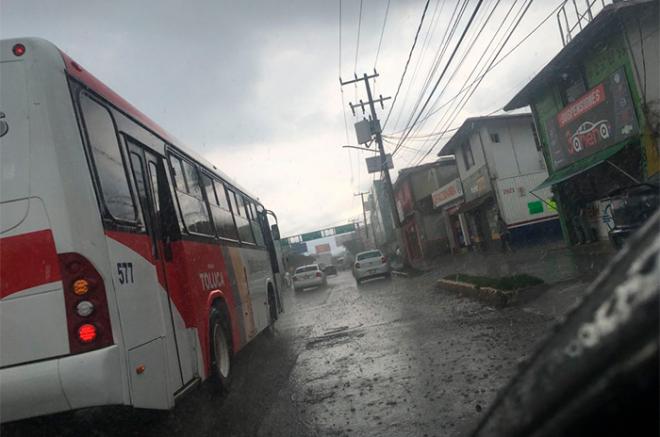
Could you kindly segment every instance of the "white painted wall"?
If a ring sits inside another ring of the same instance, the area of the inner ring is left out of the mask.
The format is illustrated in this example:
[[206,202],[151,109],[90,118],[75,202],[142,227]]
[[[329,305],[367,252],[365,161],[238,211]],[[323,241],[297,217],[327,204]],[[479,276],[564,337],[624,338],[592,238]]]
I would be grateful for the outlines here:
[[[529,191],[542,183],[547,177],[547,175],[540,173],[531,174],[499,179],[495,181],[496,195],[502,216],[507,224],[514,227],[530,220],[539,221],[557,217],[557,212],[553,210],[546,204],[542,202],[543,212],[535,214],[529,214],[528,203],[540,201]],[[550,187],[534,192],[534,194],[549,203],[552,193]]]
[[[550,188],[534,192],[535,196],[529,192],[543,182],[548,176],[542,154],[537,148],[532,131],[532,120],[531,115],[529,117],[487,121],[481,129],[491,174],[494,179],[494,186],[500,211],[506,223],[510,226],[520,225],[530,221],[538,221],[556,217],[558,213],[542,202],[543,213],[530,214],[528,204],[540,201],[538,197],[548,202],[552,194]],[[496,143],[491,140],[490,133],[498,133],[500,142]]]
[[[532,120],[531,115],[529,118],[487,121],[479,130],[484,143],[492,178],[504,178],[527,174],[542,172],[547,174],[542,154],[536,147],[531,126]],[[500,143],[492,142],[490,135],[495,133],[499,135]]]
[[483,153],[478,132],[474,132],[469,136],[468,140],[471,145],[472,151],[474,158],[475,164],[468,169],[465,166],[463,154],[463,147],[459,146],[455,152],[456,160],[460,178],[464,180],[475,172],[486,163],[486,160]]
[[[540,200],[529,192],[544,181],[548,176],[542,154],[537,148],[534,140],[532,128],[532,120],[531,116],[522,118],[494,119],[481,122],[481,126],[469,136],[475,163],[469,170],[465,168],[462,147],[456,150],[456,160],[461,179],[465,180],[487,162],[500,211],[507,224],[514,226],[521,223],[553,218],[557,216],[556,212],[543,203],[543,213],[529,214],[528,203]],[[533,193],[548,202],[552,194],[549,188]],[[499,135],[499,142],[493,142],[490,136],[495,133]]]

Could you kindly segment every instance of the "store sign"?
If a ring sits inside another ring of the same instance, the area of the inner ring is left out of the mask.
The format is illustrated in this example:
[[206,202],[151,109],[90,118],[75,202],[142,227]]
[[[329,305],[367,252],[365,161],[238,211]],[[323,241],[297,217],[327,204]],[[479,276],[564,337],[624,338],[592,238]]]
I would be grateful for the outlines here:
[[448,203],[462,196],[463,196],[463,188],[460,179],[456,178],[451,182],[436,190],[432,193],[432,197],[433,207],[436,208]]
[[317,245],[315,246],[315,250],[316,254],[326,253],[327,252],[331,252],[331,248],[330,244],[329,244],[325,243],[327,244],[323,244]]
[[344,225],[336,226],[334,229],[335,234],[341,234],[345,233],[352,232],[355,230],[355,225],[352,223]]
[[304,242],[322,238],[323,236],[320,230],[304,234],[301,235],[302,241],[304,241]]
[[548,134],[549,150],[554,170],[561,168],[633,136],[639,134],[639,128],[625,74],[624,69],[621,68],[607,79],[590,90],[560,111],[557,115],[546,122],[546,129]]
[[297,242],[299,243],[293,243],[290,245],[290,249],[292,253],[297,254],[303,254],[307,252],[307,247],[306,243],[302,242]]
[[472,174],[464,179],[463,180],[463,193],[466,202],[476,199],[487,193],[492,189],[488,179],[488,174],[485,164]]

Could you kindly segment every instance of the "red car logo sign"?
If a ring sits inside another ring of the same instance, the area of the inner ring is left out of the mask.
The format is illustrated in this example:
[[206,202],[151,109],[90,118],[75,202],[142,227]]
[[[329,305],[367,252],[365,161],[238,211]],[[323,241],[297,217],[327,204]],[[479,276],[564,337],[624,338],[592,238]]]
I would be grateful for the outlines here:
[[588,121],[581,124],[569,139],[569,146],[568,150],[571,155],[579,153],[586,147],[591,147],[596,145],[601,141],[610,138],[611,134],[610,123],[606,120],[601,120],[594,123]]

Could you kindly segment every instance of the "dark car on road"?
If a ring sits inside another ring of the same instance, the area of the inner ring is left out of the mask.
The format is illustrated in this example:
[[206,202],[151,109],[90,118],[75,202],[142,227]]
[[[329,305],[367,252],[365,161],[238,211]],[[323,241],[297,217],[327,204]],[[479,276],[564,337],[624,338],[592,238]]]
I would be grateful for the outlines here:
[[614,226],[609,232],[609,238],[613,246],[618,249],[623,245],[623,241],[643,225],[647,220],[658,208],[660,204],[660,195],[658,187],[650,184],[641,184],[618,189],[610,193],[611,211]]

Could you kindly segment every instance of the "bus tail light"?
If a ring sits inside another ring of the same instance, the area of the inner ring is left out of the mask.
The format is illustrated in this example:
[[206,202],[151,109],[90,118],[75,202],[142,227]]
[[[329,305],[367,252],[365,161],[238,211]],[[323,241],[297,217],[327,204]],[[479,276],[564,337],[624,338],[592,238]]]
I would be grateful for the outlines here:
[[113,341],[105,287],[103,279],[89,260],[77,253],[63,253],[58,255],[64,291],[70,352],[74,354],[81,353],[112,345]]
[[94,324],[84,324],[79,327],[78,332],[78,336],[79,340],[83,343],[89,343],[95,340],[97,334],[97,330]]
[[318,278],[322,277],[322,273],[320,272],[316,272],[316,277],[320,277]]
[[26,50],[25,46],[19,42],[12,47],[12,51],[15,56],[19,57],[24,55]]

